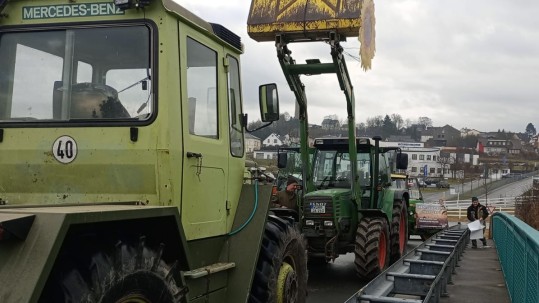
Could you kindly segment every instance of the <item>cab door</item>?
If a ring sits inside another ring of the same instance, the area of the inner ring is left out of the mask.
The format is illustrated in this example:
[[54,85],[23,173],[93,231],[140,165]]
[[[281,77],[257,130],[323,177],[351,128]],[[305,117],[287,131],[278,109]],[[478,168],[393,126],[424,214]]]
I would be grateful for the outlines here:
[[210,237],[226,233],[226,207],[229,152],[227,123],[228,119],[226,92],[226,75],[222,64],[223,60],[222,49],[217,43],[185,27],[180,33],[180,53],[182,96],[182,123],[184,131],[183,154],[182,202],[181,211],[182,220],[188,240]]

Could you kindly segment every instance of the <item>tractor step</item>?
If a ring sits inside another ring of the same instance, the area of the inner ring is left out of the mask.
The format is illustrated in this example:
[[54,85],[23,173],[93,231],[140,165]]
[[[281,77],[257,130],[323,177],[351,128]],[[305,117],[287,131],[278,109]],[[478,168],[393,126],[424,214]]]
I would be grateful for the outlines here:
[[183,275],[188,278],[195,279],[199,278],[219,272],[234,268],[236,266],[234,262],[229,262],[231,263],[217,263],[206,266],[189,271],[183,272]]

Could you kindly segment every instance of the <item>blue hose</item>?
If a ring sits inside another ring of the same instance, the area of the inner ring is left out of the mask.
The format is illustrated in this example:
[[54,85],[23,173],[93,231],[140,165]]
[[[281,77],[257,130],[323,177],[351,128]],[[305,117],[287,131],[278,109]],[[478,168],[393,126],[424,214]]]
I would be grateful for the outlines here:
[[255,192],[255,201],[253,210],[249,217],[240,227],[233,231],[228,234],[230,236],[231,236],[239,232],[247,226],[253,218],[258,206],[258,180],[255,179],[255,188],[254,186]]

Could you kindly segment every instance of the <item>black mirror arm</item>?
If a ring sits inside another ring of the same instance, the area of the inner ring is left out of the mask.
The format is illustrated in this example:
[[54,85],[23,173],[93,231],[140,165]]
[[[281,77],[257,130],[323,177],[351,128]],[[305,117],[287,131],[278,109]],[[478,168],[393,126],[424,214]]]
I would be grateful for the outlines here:
[[246,131],[249,132],[253,132],[259,130],[268,126],[272,124],[273,122],[273,121],[267,124],[261,126],[257,128],[250,130],[246,127],[248,126],[247,119],[247,114],[243,114],[242,117],[242,124]]

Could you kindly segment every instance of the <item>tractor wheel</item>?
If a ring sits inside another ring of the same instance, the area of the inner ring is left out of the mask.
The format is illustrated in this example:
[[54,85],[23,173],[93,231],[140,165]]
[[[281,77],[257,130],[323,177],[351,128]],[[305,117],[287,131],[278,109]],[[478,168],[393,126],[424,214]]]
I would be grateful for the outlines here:
[[186,302],[185,294],[187,289],[178,285],[175,279],[180,278],[179,270],[175,267],[176,263],[170,268],[161,258],[164,247],[163,243],[156,252],[145,245],[145,238],[141,237],[137,246],[119,242],[111,249],[93,251],[90,255],[83,251],[78,252],[85,257],[64,254],[62,260],[66,261],[54,270],[41,297],[40,302],[79,302],[92,303],[97,302],[104,303],[108,302],[125,303],[135,302],[140,303],[175,303]]
[[359,223],[356,234],[355,253],[355,264],[357,273],[360,278],[364,280],[371,280],[388,267],[389,263],[389,228],[387,222],[384,218],[370,218],[364,217]]
[[405,253],[408,240],[408,214],[406,204],[403,200],[396,200],[393,205],[392,222],[391,226],[390,243],[390,264],[392,264],[401,258]]
[[304,303],[306,299],[307,287],[307,257],[305,240],[298,230],[284,220],[274,216],[269,216],[266,225],[265,230],[254,279],[252,284],[249,302],[263,303],[267,302],[284,303]]

